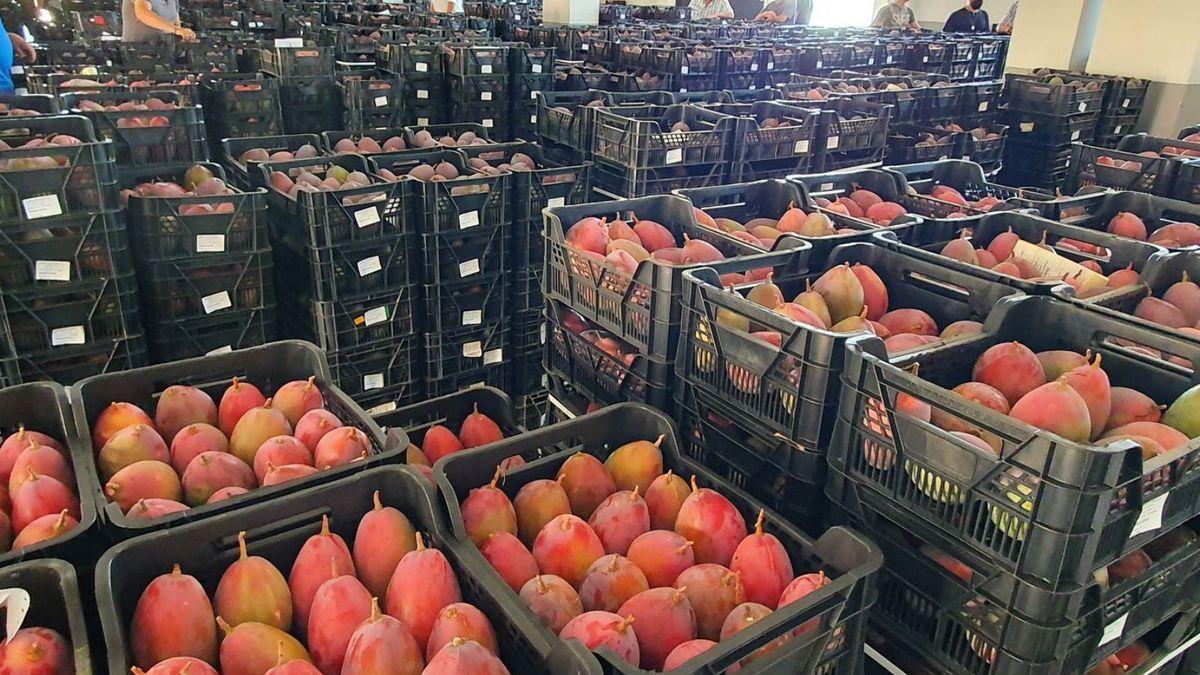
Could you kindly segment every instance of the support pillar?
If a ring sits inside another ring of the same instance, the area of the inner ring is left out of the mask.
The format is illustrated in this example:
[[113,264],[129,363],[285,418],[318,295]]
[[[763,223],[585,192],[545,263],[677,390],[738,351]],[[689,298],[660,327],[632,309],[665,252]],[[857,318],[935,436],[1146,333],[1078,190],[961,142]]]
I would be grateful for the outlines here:
[[543,21],[547,24],[562,24],[576,26],[596,26],[599,21],[599,14],[600,0],[544,0],[543,7]]
[[[1023,0],[1015,22],[1005,68],[1010,72],[1026,73],[1038,67],[1081,70],[1086,68],[1102,9],[1106,3],[1102,0]],[[1114,4],[1125,4],[1126,0],[1117,0]],[[1007,9],[1006,5],[997,9],[1001,12]],[[1143,5],[1147,3],[1129,3]]]

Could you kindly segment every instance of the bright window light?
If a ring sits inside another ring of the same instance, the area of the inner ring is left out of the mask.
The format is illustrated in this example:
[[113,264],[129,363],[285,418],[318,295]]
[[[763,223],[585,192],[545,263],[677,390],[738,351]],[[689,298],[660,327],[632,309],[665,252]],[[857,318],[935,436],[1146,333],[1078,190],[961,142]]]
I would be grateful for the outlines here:
[[810,24],[817,26],[867,26],[872,21],[874,4],[873,0],[814,0]]

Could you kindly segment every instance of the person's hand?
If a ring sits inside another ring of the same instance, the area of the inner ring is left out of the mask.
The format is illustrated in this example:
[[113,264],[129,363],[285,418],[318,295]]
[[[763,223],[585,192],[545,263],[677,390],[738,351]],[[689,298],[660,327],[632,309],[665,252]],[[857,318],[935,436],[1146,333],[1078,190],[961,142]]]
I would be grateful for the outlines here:
[[193,30],[183,27],[176,28],[176,33],[184,42],[191,42],[196,40],[196,36]]
[[14,54],[23,59],[28,63],[33,64],[36,60],[36,52],[32,46],[20,36],[14,33],[9,33],[13,48]]

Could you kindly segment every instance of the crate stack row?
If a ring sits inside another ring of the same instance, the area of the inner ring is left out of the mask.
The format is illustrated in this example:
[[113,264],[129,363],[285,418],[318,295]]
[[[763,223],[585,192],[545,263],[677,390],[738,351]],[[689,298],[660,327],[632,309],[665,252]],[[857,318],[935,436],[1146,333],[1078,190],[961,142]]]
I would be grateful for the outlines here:
[[1151,82],[1140,78],[1123,76],[1101,76],[1106,80],[1105,95],[1095,134],[1095,144],[1104,147],[1115,147],[1124,136],[1135,133]]
[[214,74],[201,77],[200,97],[213,155],[219,154],[219,144],[222,139],[253,136],[269,136],[284,133],[280,103],[280,80],[257,73],[242,74],[236,72],[230,73]]
[[[7,385],[46,379],[66,383],[98,373],[143,365],[147,358],[133,260],[125,221],[117,195],[116,143],[98,138],[89,119],[76,115],[50,116],[0,118],[6,149],[0,153],[0,304],[0,382]],[[15,99],[13,106],[26,105]]]
[[1052,190],[1062,185],[1066,178],[1072,143],[1093,139],[1103,105],[1104,83],[1102,79],[1085,76],[1048,74],[1036,75],[1010,75],[1005,80],[1006,108],[1003,119],[1008,128],[1002,182],[1007,185],[1026,186]]
[[341,109],[334,71],[334,52],[332,48],[315,46],[297,47],[268,47],[259,50],[259,69],[278,80],[280,106],[284,133],[318,133],[325,130],[340,128],[342,124]]

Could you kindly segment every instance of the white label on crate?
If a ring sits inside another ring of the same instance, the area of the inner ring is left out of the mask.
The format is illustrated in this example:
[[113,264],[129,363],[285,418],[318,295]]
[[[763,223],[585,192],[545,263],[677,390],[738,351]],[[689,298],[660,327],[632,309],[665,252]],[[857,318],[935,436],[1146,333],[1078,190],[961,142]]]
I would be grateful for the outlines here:
[[6,640],[11,641],[21,627],[26,616],[31,603],[31,597],[27,590],[20,588],[0,589],[0,607],[5,608],[6,618]]
[[472,341],[463,345],[462,350],[462,356],[469,358],[479,358],[483,355],[482,342],[480,341]]
[[543,68],[541,64],[532,64],[531,69],[532,73],[539,74],[543,72]]
[[363,322],[366,327],[369,327],[387,320],[388,318],[388,310],[387,306],[380,306],[367,311],[363,316]]
[[380,222],[381,218],[377,207],[373,206],[356,211],[354,215],[357,226],[360,228],[366,227]]
[[418,126],[429,126],[429,118],[418,118]]
[[27,219],[31,220],[61,215],[63,212],[62,207],[57,195],[41,195],[43,196],[32,197],[22,200],[22,205]]
[[1084,102],[1080,102],[1077,108],[1080,113],[1082,113],[1086,111],[1087,107],[1087,101],[1082,101]]
[[1035,127],[1035,123],[1031,122],[1023,122],[1018,125],[1022,133],[1028,133],[1033,131]]
[[547,325],[543,322],[539,327],[539,341],[543,346],[546,342],[547,336]]
[[494,120],[487,118],[481,121],[482,126],[485,128],[493,128],[494,124]]
[[462,325],[465,326],[478,325],[482,323],[482,310],[467,310],[462,312]]
[[1170,493],[1169,491],[1152,499],[1144,504],[1140,513],[1134,524],[1129,536],[1132,537],[1161,528],[1163,512]]
[[582,43],[579,48],[583,51],[589,51],[590,47],[590,43]]
[[815,67],[817,68],[821,68],[823,66],[823,62],[821,60],[817,60],[815,63]]
[[1128,618],[1128,613],[1125,613],[1105,626],[1099,644],[1103,645],[1118,638],[1123,634]]
[[531,115],[530,118],[530,123],[532,124],[536,124],[538,119],[537,115]]
[[416,62],[414,65],[416,72],[428,72],[428,64],[424,62]]
[[394,400],[390,402],[386,402],[372,407],[365,410],[368,414],[373,416],[383,414],[397,409],[398,405]]
[[948,155],[943,155],[939,157],[939,161],[944,161],[948,159]]
[[14,65],[10,70],[11,74],[24,74],[25,70],[23,66],[18,65]]
[[357,261],[357,269],[361,278],[382,270],[381,258],[377,255]]
[[800,140],[795,143],[794,148],[794,153],[800,154],[808,152],[810,144],[809,140]]
[[1121,131],[1123,127],[1119,125],[1114,128],[1114,134],[1119,134]]
[[480,69],[482,74],[492,74],[492,66],[489,64],[481,64]]
[[202,234],[196,236],[196,253],[220,253],[226,250],[225,234]]
[[383,388],[384,386],[384,377],[383,373],[371,373],[363,376],[363,390],[366,391]]
[[[229,25],[233,27],[237,27],[240,23],[236,20],[230,20]],[[254,27],[254,22],[250,22],[250,27]]]
[[492,92],[485,91],[480,93],[480,99],[483,101],[491,101],[493,97],[492,96]]
[[834,188],[834,184],[830,182],[831,183],[824,183],[819,186],[819,191],[824,192],[830,191]]
[[429,94],[428,90],[420,89],[416,90],[417,99],[429,99]]
[[1126,108],[1130,107],[1131,103],[1131,99],[1127,98],[1123,100],[1121,108]]
[[666,151],[665,163],[670,164],[681,163],[683,159],[683,150],[678,148],[670,149]]
[[978,106],[978,112],[984,112],[988,110],[990,101],[981,101]]
[[776,64],[772,61],[774,60],[769,60],[766,65],[767,70],[773,70]]
[[840,144],[840,136],[830,136],[827,141],[827,150],[833,150],[838,148]]
[[680,70],[681,74],[689,74],[689,67],[685,65],[681,65]]
[[875,63],[875,59],[873,56],[868,58],[868,65],[874,65]]
[[550,207],[554,207],[565,206],[566,202],[566,197],[555,197],[548,199],[547,204]]
[[928,61],[928,56],[923,56],[922,58],[922,62],[925,63],[929,62]]
[[752,63],[750,66],[750,71],[752,72],[756,72],[760,69],[758,63]]
[[489,365],[502,362],[503,358],[503,351],[502,347],[497,349],[489,350],[483,354],[483,361],[484,365]]
[[1075,131],[1071,133],[1071,139],[1072,141],[1076,140],[1080,137],[1081,133],[1080,129]]
[[680,91],[682,93],[687,93],[688,90],[685,88],[681,88]]
[[389,103],[388,97],[384,96],[375,97],[374,102],[375,107],[387,107]]
[[480,225],[479,211],[471,211],[469,212],[459,214],[458,219],[458,224],[461,230]]
[[480,263],[478,259],[473,259],[460,263],[458,266],[460,274],[460,278],[471,276],[480,272]]
[[82,324],[54,329],[51,331],[51,345],[56,347],[66,345],[78,345],[86,343],[86,337],[84,328]]
[[532,100],[536,100],[539,92],[537,91],[531,91],[530,94],[530,99]]
[[234,350],[231,345],[225,345],[212,350],[211,350],[204,355],[209,356],[220,355],[223,354],[230,353]]
[[967,155],[965,153],[961,159],[964,161],[970,161],[970,155]]
[[35,281],[70,281],[71,275],[71,265],[69,261],[47,260],[39,260],[35,262]]
[[232,302],[229,293],[225,291],[222,291],[217,293],[206,296],[202,298],[202,305],[206,314],[210,314],[214,312],[232,307]]
[[303,47],[303,38],[296,37],[294,38],[277,38],[274,42],[275,47],[280,48],[298,48]]

